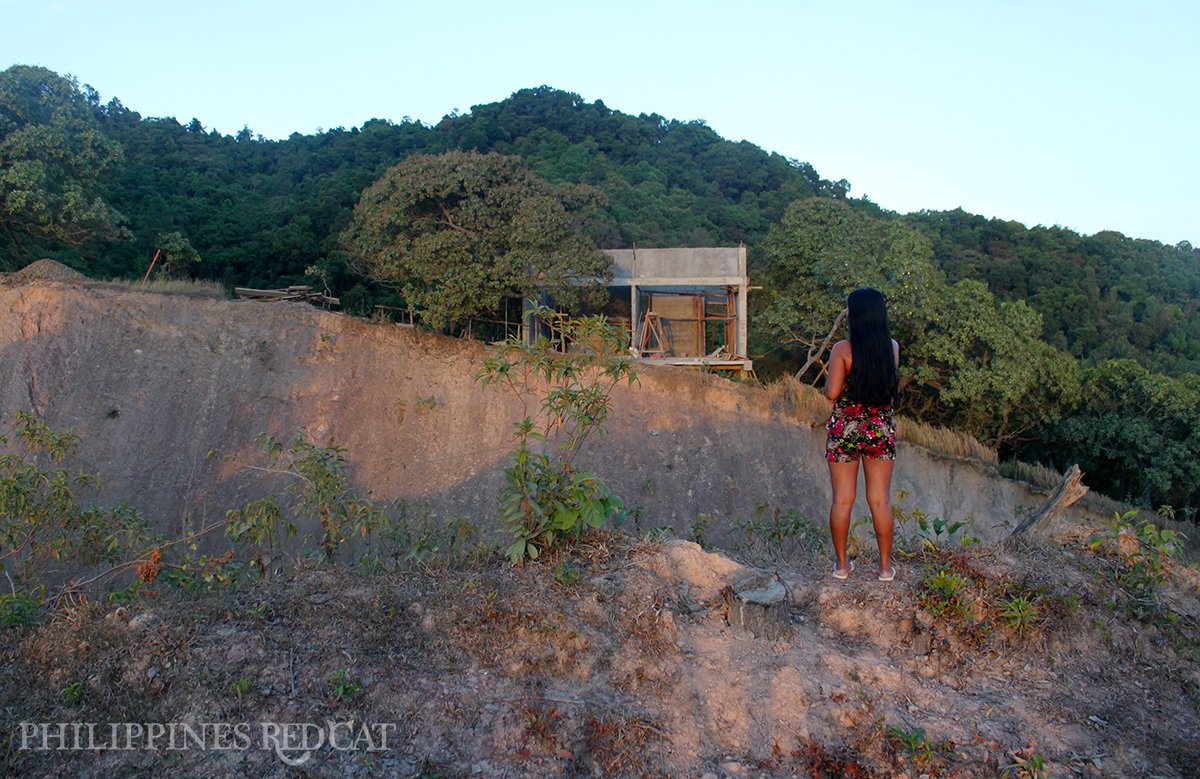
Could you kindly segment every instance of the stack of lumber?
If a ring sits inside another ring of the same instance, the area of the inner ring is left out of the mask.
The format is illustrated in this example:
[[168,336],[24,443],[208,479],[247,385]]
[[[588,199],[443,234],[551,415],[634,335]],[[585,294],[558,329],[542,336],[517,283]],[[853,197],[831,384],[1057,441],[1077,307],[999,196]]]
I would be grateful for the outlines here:
[[304,301],[320,305],[330,304],[335,305],[340,305],[340,299],[328,296],[307,286],[291,286],[284,289],[267,289],[235,288],[235,292],[240,298],[253,300],[276,301]]

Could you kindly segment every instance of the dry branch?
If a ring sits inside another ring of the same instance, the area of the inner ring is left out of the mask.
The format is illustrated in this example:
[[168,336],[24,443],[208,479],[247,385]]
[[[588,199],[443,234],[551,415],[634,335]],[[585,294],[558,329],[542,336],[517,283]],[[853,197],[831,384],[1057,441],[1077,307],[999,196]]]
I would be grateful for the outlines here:
[[1010,538],[1022,533],[1035,524],[1045,519],[1054,517],[1081,498],[1087,493],[1089,488],[1081,483],[1082,472],[1077,464],[1072,466],[1064,475],[1062,481],[1039,508],[1024,519],[1013,531]]

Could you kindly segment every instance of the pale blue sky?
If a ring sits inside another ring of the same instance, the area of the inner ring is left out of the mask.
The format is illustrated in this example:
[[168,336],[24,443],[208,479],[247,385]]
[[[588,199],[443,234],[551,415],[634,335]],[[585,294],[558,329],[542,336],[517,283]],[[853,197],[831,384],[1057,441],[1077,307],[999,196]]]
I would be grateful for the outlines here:
[[273,139],[338,126],[358,126],[372,117],[435,122],[448,112],[502,99],[521,88],[547,84],[632,114],[653,112],[680,120],[704,119],[718,134],[812,163],[824,178],[850,180],[853,192],[896,211],[956,208],[1036,225],[1059,224],[1089,234],[1107,228],[1172,244],[1185,239],[1200,245],[1200,1],[957,0],[944,2],[705,2],[429,2],[205,0],[183,3],[160,0],[0,0],[0,67],[33,63],[76,77],[145,116],[172,116],[232,134],[244,126]]

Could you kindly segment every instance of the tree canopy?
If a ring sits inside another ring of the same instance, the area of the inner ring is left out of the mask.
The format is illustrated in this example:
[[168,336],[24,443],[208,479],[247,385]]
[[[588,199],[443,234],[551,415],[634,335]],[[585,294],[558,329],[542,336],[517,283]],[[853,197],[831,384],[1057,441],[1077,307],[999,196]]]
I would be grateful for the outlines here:
[[93,112],[95,92],[88,87],[86,95],[75,79],[62,77],[47,69],[17,65],[0,72],[0,232],[6,237],[10,256],[18,257],[35,245],[47,242],[76,246],[93,240],[120,236],[123,217],[106,201],[105,176],[123,161],[121,145],[103,134]]
[[[950,285],[933,265],[931,241],[901,220],[876,218],[840,200],[817,198],[794,202],[767,237],[759,261],[769,294],[760,318],[778,339],[800,344],[811,354],[822,346],[850,291],[861,286],[875,287],[887,297],[893,334],[902,345],[901,387],[902,408],[923,421],[954,425],[993,445],[1026,437],[1034,426],[1056,420],[1077,395],[1078,369],[1074,359],[1041,341],[1042,317],[1023,303],[997,301],[983,283],[966,280]],[[805,378],[817,382],[825,365],[818,361]]]
[[[1008,455],[1060,465],[1077,456],[1112,493],[1200,507],[1200,483],[1180,469],[1158,471],[1150,488],[1140,481],[1147,457],[1135,455],[1143,407],[1136,392],[1115,391],[1092,371],[1133,360],[1148,373],[1136,386],[1193,387],[1200,367],[1200,250],[1185,242],[1171,246],[1105,231],[1088,237],[1063,228],[1025,225],[956,211],[898,215],[851,195],[848,181],[823,179],[810,164],[722,138],[702,121],[678,121],[653,114],[629,115],[549,86],[526,89],[435,124],[373,118],[358,126],[267,141],[248,128],[207,129],[199,119],[144,117],[114,99],[102,104],[95,90],[41,68],[14,66],[0,74],[0,269],[14,269],[46,255],[96,277],[141,277],[156,249],[168,243],[183,272],[237,286],[278,286],[324,280],[352,313],[369,313],[377,303],[405,305],[404,289],[453,318],[530,285],[530,275],[509,285],[500,266],[445,278],[430,267],[388,277],[388,287],[351,268],[344,238],[367,188],[410,157],[450,152],[517,156],[540,182],[531,190],[577,233],[599,248],[748,244],[754,280],[765,288],[751,296],[751,339],[761,377],[799,368],[808,352],[783,349],[823,339],[851,287],[870,283],[887,293],[904,351],[905,402],[911,414],[975,433]],[[1107,421],[1094,413],[1102,386],[1117,393]],[[588,185],[604,196],[587,210],[577,201],[576,185]],[[1112,452],[1102,460],[1070,442],[1068,432]],[[438,238],[465,256],[474,253],[463,235]],[[1160,448],[1166,461],[1183,462],[1173,455],[1174,426]],[[487,290],[471,299],[453,286],[469,282]],[[1181,480],[1166,490],[1162,478]]]
[[440,155],[416,155],[391,168],[362,194],[343,239],[351,268],[381,282],[400,288],[408,304],[436,328],[461,323],[469,317],[500,309],[504,298],[534,296],[543,292],[566,304],[582,292],[597,302],[611,273],[608,260],[581,232],[571,215],[588,198],[561,192],[527,169],[517,157],[469,152],[450,152]]

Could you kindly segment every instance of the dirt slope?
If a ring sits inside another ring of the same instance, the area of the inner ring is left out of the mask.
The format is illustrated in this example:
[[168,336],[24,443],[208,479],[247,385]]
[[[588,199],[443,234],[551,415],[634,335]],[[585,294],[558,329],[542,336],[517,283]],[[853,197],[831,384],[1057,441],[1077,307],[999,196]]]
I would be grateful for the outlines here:
[[[778,394],[692,373],[658,370],[618,394],[610,432],[587,456],[649,526],[672,525],[686,535],[701,513],[712,519],[708,535],[738,551],[719,555],[687,542],[601,532],[566,556],[515,569],[495,557],[439,559],[407,570],[293,559],[294,567],[263,580],[248,572],[228,585],[172,584],[166,575],[122,601],[76,595],[40,624],[0,632],[0,772],[6,775],[349,776],[994,777],[1035,752],[1047,770],[1009,776],[1186,777],[1200,761],[1200,574],[1177,565],[1154,597],[1132,594],[1122,582],[1128,562],[1085,550],[1089,516],[1077,510],[1023,544],[921,552],[908,533],[896,583],[876,583],[865,550],[849,583],[832,581],[822,531],[765,544],[729,526],[763,501],[821,518],[828,499],[820,429]],[[0,288],[0,408],[32,410],[54,427],[73,426],[82,438],[81,461],[104,476],[106,496],[131,499],[166,529],[222,517],[226,508],[280,489],[278,476],[251,468],[256,433],[295,433],[347,447],[357,485],[383,501],[401,498],[484,523],[492,516],[518,405],[474,382],[483,347],[295,306],[197,299],[95,285],[45,282]],[[21,723],[330,723],[391,725],[387,750],[315,748],[304,766],[291,769],[272,748],[68,751],[23,749]],[[949,460],[902,443],[896,485],[931,516],[973,517],[972,534],[995,541],[1019,508],[1041,497],[975,463]],[[764,640],[727,624],[722,589],[750,575],[779,577],[788,591],[787,638]],[[1036,603],[1036,614],[1021,632],[999,610],[1019,597]],[[959,577],[962,602],[938,601],[938,572]]]
[[[499,560],[390,574],[314,566],[275,580],[186,593],[164,585],[159,596],[122,604],[85,603],[32,630],[0,632],[0,702],[11,725],[0,742],[0,768],[6,775],[171,776],[566,777],[996,777],[1020,755],[1041,759],[1042,773],[1010,772],[1011,777],[1188,777],[1200,758],[1200,660],[1196,659],[1197,572],[1182,570],[1163,595],[1190,626],[1185,634],[1130,620],[1106,602],[1110,585],[1089,573],[1101,562],[1075,545],[975,552],[955,563],[983,586],[1022,587],[1040,593],[1038,623],[1019,635],[992,614],[986,621],[934,615],[920,606],[922,572],[947,562],[940,553],[903,557],[898,581],[883,586],[860,569],[847,583],[830,579],[826,561],[801,556],[765,570],[781,578],[790,594],[790,636],[770,641],[727,625],[720,596],[724,586],[761,572],[682,540],[637,544],[627,536],[600,536],[575,550],[575,558],[513,567]],[[39,750],[36,730],[22,749],[17,722],[244,723],[254,738],[229,748],[148,749],[143,736],[128,750]],[[329,723],[388,728],[387,743],[335,749],[315,738],[280,753],[258,735],[260,723]],[[578,572],[578,579],[562,577],[559,562]],[[289,770],[282,757],[307,763]]]
[[[255,461],[254,437],[263,431],[285,439],[302,430],[316,443],[345,446],[359,488],[378,499],[423,502],[441,516],[492,517],[508,456],[511,426],[521,415],[515,400],[475,382],[484,346],[321,311],[305,305],[198,299],[95,284],[35,282],[0,287],[0,308],[9,312],[0,323],[0,410],[31,409],[55,427],[73,426],[82,439],[81,459],[104,477],[107,497],[130,500],[167,530],[189,516],[196,523],[210,521],[244,500],[279,490],[279,480],[242,466]],[[686,536],[699,514],[709,518],[711,538],[723,538],[732,517],[748,517],[764,502],[820,519],[828,509],[828,479],[823,459],[823,431],[776,394],[711,376],[671,369],[644,369],[640,385],[618,390],[609,434],[586,453],[587,466],[604,476],[646,526],[670,525]],[[1037,506],[1043,497],[977,463],[943,458],[901,442],[895,485],[932,516],[973,519],[971,533],[987,541],[999,537],[1021,507]],[[1079,512],[1045,533],[1053,533],[1084,517]],[[209,454],[238,455],[238,463]]]

